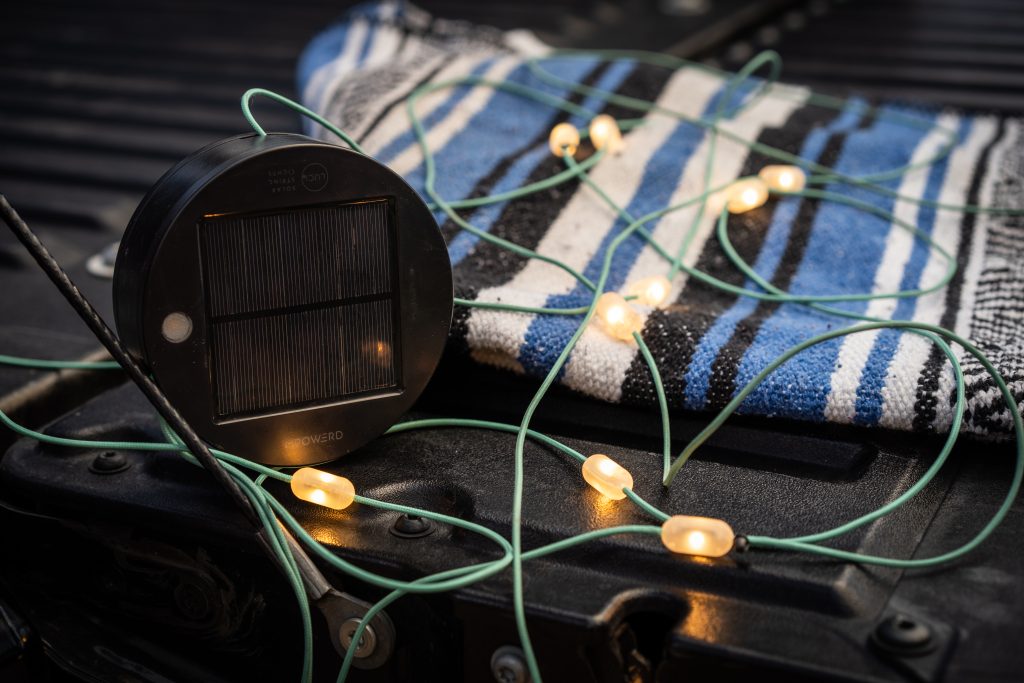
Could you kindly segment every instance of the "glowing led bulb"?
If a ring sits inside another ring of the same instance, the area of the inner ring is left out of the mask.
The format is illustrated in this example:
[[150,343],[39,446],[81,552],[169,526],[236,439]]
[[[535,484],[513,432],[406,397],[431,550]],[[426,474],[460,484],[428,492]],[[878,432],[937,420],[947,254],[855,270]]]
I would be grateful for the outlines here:
[[561,158],[564,153],[574,156],[580,143],[580,135],[578,130],[571,124],[563,122],[556,125],[551,131],[549,138],[549,146],[553,154]]
[[726,191],[727,195],[726,205],[730,213],[736,214],[745,212],[762,206],[767,200],[769,192],[766,183],[759,178],[748,178],[734,182]]
[[303,467],[293,473],[291,481],[291,490],[297,498],[338,510],[346,508],[353,502],[355,495],[355,488],[350,480],[315,468]]
[[726,555],[733,547],[735,535],[730,526],[723,520],[703,517],[677,515],[671,517],[662,524],[661,535],[662,543],[671,551],[676,553],[709,557],[718,557]]
[[619,126],[614,118],[606,114],[602,114],[595,117],[591,122],[589,128],[589,135],[594,148],[599,150],[607,148],[607,152],[613,154],[620,152],[624,147],[624,143]]
[[627,288],[627,294],[636,297],[640,303],[657,308],[668,303],[671,290],[671,284],[665,276],[651,276],[631,283]]
[[644,321],[642,316],[619,294],[612,292],[605,292],[599,297],[596,309],[596,317],[603,329],[611,336],[623,340],[633,340],[633,332],[640,332],[643,328]]
[[633,489],[633,479],[630,473],[624,468],[604,454],[594,454],[587,458],[582,467],[583,478],[594,488],[603,495],[613,500],[617,500],[625,498],[624,488]]
[[806,182],[806,175],[801,168],[791,165],[769,165],[764,167],[759,171],[758,176],[770,189],[785,192],[798,192],[804,189]]

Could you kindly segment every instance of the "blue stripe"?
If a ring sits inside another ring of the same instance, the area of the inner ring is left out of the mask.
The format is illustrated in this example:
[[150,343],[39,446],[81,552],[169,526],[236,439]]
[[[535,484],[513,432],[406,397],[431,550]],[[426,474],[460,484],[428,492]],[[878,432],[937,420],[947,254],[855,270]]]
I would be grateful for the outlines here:
[[308,45],[300,57],[297,68],[298,92],[303,94],[312,76],[316,71],[337,57],[341,52],[351,24],[347,21],[333,26],[318,34]]
[[[843,204],[823,202],[815,217],[805,253],[789,291],[799,294],[857,293],[871,290],[889,229],[889,221]],[[836,338],[804,351],[799,357],[778,369],[746,398],[740,412],[822,421],[831,385],[831,377],[842,341]],[[836,171],[854,176],[885,171],[908,164],[925,131],[889,120],[883,114],[870,129],[851,133],[835,166]],[[842,324],[833,317],[798,305],[784,304],[766,321],[738,366],[737,387],[742,387],[759,371],[793,345]],[[861,188],[837,185],[826,188],[873,204],[886,211],[892,212],[893,199]],[[835,305],[862,314],[867,302],[850,302]],[[878,184],[896,190],[901,180],[897,177]],[[882,107],[882,111],[906,112],[906,108]],[[919,117],[925,114],[915,110]]]
[[[498,194],[520,188],[536,167],[550,155],[547,143],[543,142],[516,160],[505,175],[496,184],[490,193]],[[615,91],[635,65],[631,60],[612,63],[594,86],[600,90]],[[449,245],[449,252],[453,266],[469,255],[480,239],[477,235],[467,232],[459,232]],[[473,225],[484,232],[489,231],[508,205],[508,201],[484,206],[473,215]],[[583,108],[592,111],[599,111],[606,101],[596,94],[586,98],[582,103]],[[574,115],[567,120],[578,128],[587,124],[587,120],[582,117]]]
[[[523,153],[531,141],[550,126],[553,110],[530,99],[499,89],[494,89],[486,105],[469,120],[464,127],[439,150],[434,151],[435,164],[438,171],[434,187],[441,197],[458,199],[468,196],[475,185],[503,159]],[[571,82],[578,83],[599,64],[597,59],[555,59],[546,61],[545,70]],[[544,83],[531,73],[530,67],[524,64],[515,68],[505,80],[509,82],[523,84],[561,98],[567,97],[568,91]],[[404,177],[412,187],[425,192],[425,168],[422,163]]]
[[[685,387],[684,398],[686,407],[695,410],[704,409],[710,385],[712,367],[722,348],[734,334],[737,325],[755,311],[759,304],[758,300],[741,296],[727,311],[718,318],[697,345],[685,374]],[[788,197],[778,200],[766,237],[754,266],[755,271],[770,282],[787,247],[792,229],[802,202],[800,197]],[[849,101],[840,115],[824,126],[813,129],[807,136],[799,153],[802,158],[815,161],[819,161],[830,136],[852,130],[861,119],[866,106],[863,100],[855,98]],[[744,286],[753,289],[759,289],[749,279]]]
[[[690,123],[681,122],[649,159],[635,193],[625,208],[627,213],[637,218],[666,206],[677,188],[689,161],[705,137],[705,129]],[[519,354],[519,361],[527,372],[544,373],[550,369],[579,325],[579,319],[560,316],[538,316],[531,323]],[[613,259],[606,284],[607,292],[620,288],[646,243],[640,236],[633,234],[621,243]],[[584,274],[592,280],[597,280],[603,267],[606,253],[612,241],[629,224],[619,216],[606,232],[599,246],[584,269]],[[549,296],[546,301],[546,307],[572,307],[586,305],[591,299],[592,293],[578,282],[569,293]],[[722,95],[720,90],[706,105],[703,116],[707,117],[715,113]],[[735,96],[742,97],[756,85],[748,82]],[[648,225],[653,231],[660,220]]]
[[[451,88],[445,100],[433,110],[421,119],[424,130],[428,131],[449,115],[458,104],[472,91],[475,86],[465,85]],[[376,159],[386,164],[392,161],[409,147],[414,144],[418,144],[414,133],[411,128],[407,128],[386,144],[374,155]],[[495,58],[490,58],[480,62],[469,74],[473,76],[480,76],[494,64]]]
[[[369,22],[367,34],[361,47],[356,66],[362,64],[369,52],[377,27],[376,20],[382,17],[389,3],[375,2],[371,1],[354,6],[347,11],[342,21],[328,28],[313,38],[300,56],[296,69],[298,90],[305,106],[317,111],[321,109],[324,101],[323,92],[305,93],[307,86],[317,71],[328,65],[342,54],[353,22],[362,18]],[[306,121],[304,125],[308,132],[314,128],[312,122]]]
[[[882,330],[876,338],[861,377],[857,390],[855,423],[865,425],[874,425],[881,419],[883,399],[881,393],[884,386],[888,369],[897,350],[902,333],[897,330]],[[899,286],[902,291],[918,287],[930,254],[930,248],[921,240],[915,240]],[[922,198],[931,201],[937,201],[947,173],[950,155],[929,166],[928,176]],[[935,226],[936,212],[932,206],[920,206],[916,226],[931,236]],[[899,299],[891,319],[908,319],[912,317],[917,304],[917,298]],[[958,131],[958,139],[961,144],[967,137],[971,126],[971,119],[962,119]],[[903,230],[895,224],[892,229]]]

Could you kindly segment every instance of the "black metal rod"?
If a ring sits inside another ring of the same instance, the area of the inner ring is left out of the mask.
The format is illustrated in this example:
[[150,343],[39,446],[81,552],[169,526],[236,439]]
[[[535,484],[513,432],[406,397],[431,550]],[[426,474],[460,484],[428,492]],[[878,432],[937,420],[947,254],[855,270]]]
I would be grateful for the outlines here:
[[256,527],[260,526],[251,502],[206,445],[169,401],[159,388],[129,355],[116,336],[50,253],[12,207],[4,195],[0,194],[0,216],[66,299],[115,360],[121,365],[159,414],[182,440],[190,452],[212,475],[228,493],[249,521]]

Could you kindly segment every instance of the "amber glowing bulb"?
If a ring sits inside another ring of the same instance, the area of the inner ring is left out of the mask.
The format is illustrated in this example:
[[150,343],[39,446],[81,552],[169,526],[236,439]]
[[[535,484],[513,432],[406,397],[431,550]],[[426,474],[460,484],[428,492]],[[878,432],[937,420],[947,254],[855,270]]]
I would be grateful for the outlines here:
[[549,147],[552,153],[556,156],[561,157],[566,153],[570,156],[574,156],[580,144],[580,135],[578,130],[571,124],[564,122],[556,125],[551,131],[549,138]]
[[725,555],[732,549],[735,539],[735,535],[731,527],[723,520],[713,518],[677,515],[671,517],[663,523],[661,533],[662,542],[670,551],[681,554],[709,557],[720,557]]
[[806,174],[800,167],[792,165],[769,165],[764,167],[759,171],[758,176],[772,190],[784,192],[800,192],[806,185]]
[[644,322],[643,316],[638,312],[620,295],[614,292],[605,292],[599,297],[595,312],[595,317],[604,331],[613,337],[622,340],[628,341],[633,339],[633,333],[642,331]]
[[652,276],[635,281],[627,286],[627,294],[635,297],[638,302],[655,308],[659,308],[668,303],[671,292],[671,284],[665,276]]
[[633,479],[631,475],[626,469],[604,454],[593,454],[582,464],[582,475],[586,482],[606,497],[613,500],[619,500],[625,498],[624,488],[633,489]]
[[769,191],[765,182],[759,178],[746,178],[735,182],[726,189],[726,205],[730,213],[737,214],[746,212],[764,205],[768,199]]
[[600,114],[593,119],[589,127],[589,135],[594,148],[599,150],[604,149],[609,153],[614,154],[620,152],[624,147],[624,141],[619,126],[614,118],[606,114]]
[[320,505],[340,510],[346,508],[353,502],[355,495],[355,490],[351,481],[346,478],[313,468],[303,467],[294,472],[290,483],[292,492],[297,498]]

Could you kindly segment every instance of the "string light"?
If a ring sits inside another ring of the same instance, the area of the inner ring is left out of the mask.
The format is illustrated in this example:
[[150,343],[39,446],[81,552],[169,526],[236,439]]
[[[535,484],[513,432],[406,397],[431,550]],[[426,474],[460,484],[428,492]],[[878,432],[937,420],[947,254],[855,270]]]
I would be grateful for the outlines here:
[[635,297],[638,302],[655,308],[659,308],[668,303],[671,292],[671,284],[666,276],[652,276],[635,281],[627,286],[627,294]]
[[355,493],[354,485],[349,479],[310,467],[303,467],[293,473],[290,484],[293,495],[302,500],[338,510],[346,508],[354,501]]
[[765,204],[769,195],[768,185],[760,178],[745,178],[735,182],[726,189],[726,205],[730,213],[739,214],[755,209]]
[[800,192],[806,187],[806,174],[800,167],[792,165],[768,165],[759,170],[758,177],[772,190],[786,192]]
[[732,549],[735,539],[735,535],[731,527],[724,521],[719,519],[694,516],[676,515],[671,517],[662,524],[661,537],[663,544],[671,551],[675,553],[709,557],[720,557],[725,555]]
[[586,482],[607,498],[614,500],[619,500],[627,497],[623,489],[633,489],[633,477],[626,469],[604,454],[593,454],[585,460],[582,466],[582,475]]
[[604,149],[611,154],[616,154],[622,151],[625,145],[618,123],[611,115],[601,114],[593,118],[589,127],[589,135],[594,148],[599,150]]
[[[665,546],[674,552],[703,556],[719,556],[727,554],[736,540],[731,528],[722,520],[698,517],[676,516],[670,518],[661,525],[660,534]],[[763,205],[767,199],[768,189],[798,192],[806,184],[806,175],[799,167],[778,165],[765,167],[758,174],[758,178],[739,181],[722,193],[717,193],[709,198],[709,205],[721,200],[718,209],[729,199],[729,210],[734,213],[740,213]],[[833,550],[804,542],[757,537],[750,537],[752,546],[786,548],[836,557],[850,561],[859,561],[896,566],[922,566],[926,563],[938,564],[965,553],[988,535],[1002,517],[998,516],[976,540],[952,553],[937,557],[914,560],[891,560]],[[348,479],[310,468],[303,468],[295,472],[292,481],[292,491],[301,499],[320,504],[328,504],[335,493],[341,492],[339,509],[350,505],[354,498],[354,488]],[[586,460],[583,466],[583,477],[589,484],[610,498],[619,499],[624,498],[623,488],[632,488],[632,478],[629,472],[604,455],[596,454]],[[579,132],[569,124],[561,124],[552,130],[549,142],[555,155],[561,157],[566,150],[571,156],[577,151],[579,143]],[[359,148],[332,124],[285,98],[276,97],[348,140],[355,150]],[[623,307],[610,316],[620,323],[632,314],[643,319],[619,296],[611,305]],[[1020,420],[1016,404],[1004,386],[1003,392],[1019,430]],[[243,99],[243,110],[256,131],[263,132],[249,112],[247,100]],[[843,526],[820,535],[828,537],[838,536]],[[1020,476],[1015,474],[1016,478],[1011,493],[1011,497],[1019,486]],[[451,208],[451,203],[444,202],[438,197],[434,199],[444,208]],[[258,467],[239,459],[235,464],[248,467]],[[1024,450],[1018,448],[1018,460],[1024,462]],[[997,382],[1002,382],[998,375],[990,366],[990,371]],[[950,361],[959,370],[955,356],[949,355]],[[95,448],[97,444],[82,442],[83,447]],[[433,192],[431,181],[427,180],[427,192]],[[518,431],[526,428],[510,426],[508,431]],[[273,476],[279,474],[266,469],[263,474]],[[878,511],[890,511],[898,506],[888,506]],[[414,101],[418,94],[427,90],[418,90],[409,101]],[[591,122],[591,137],[595,138],[593,127],[596,120]],[[712,426],[716,429],[720,423],[717,417]],[[36,433],[36,438],[47,439],[46,435]],[[752,179],[757,186],[752,188],[747,186]],[[218,457],[231,458],[230,454],[219,454]],[[493,429],[495,424],[479,423]],[[610,481],[612,475],[619,476],[619,480]],[[768,169],[786,169],[777,173]],[[601,314],[596,317],[604,324]],[[913,325],[908,325],[907,329],[914,330]],[[898,323],[890,323],[894,327],[899,327]],[[866,183],[865,187],[871,188],[872,184]],[[1024,464],[1017,468],[1024,471]],[[459,426],[455,420],[451,426]],[[943,157],[937,156],[932,163]],[[785,175],[786,170],[794,175]],[[934,328],[932,332],[942,331]],[[717,127],[717,120],[712,123]],[[381,353],[381,346],[376,351]],[[900,504],[905,501],[901,497]],[[954,429],[954,434],[960,430]],[[598,304],[599,311],[601,299]]]
[[551,131],[549,138],[549,145],[550,149],[555,156],[562,157],[565,153],[570,156],[574,156],[580,144],[580,135],[578,129],[571,124],[564,122],[556,125]]
[[612,337],[626,341],[632,340],[634,332],[639,332],[643,330],[644,319],[622,296],[614,292],[605,292],[599,297],[595,311],[596,318],[604,331]]

